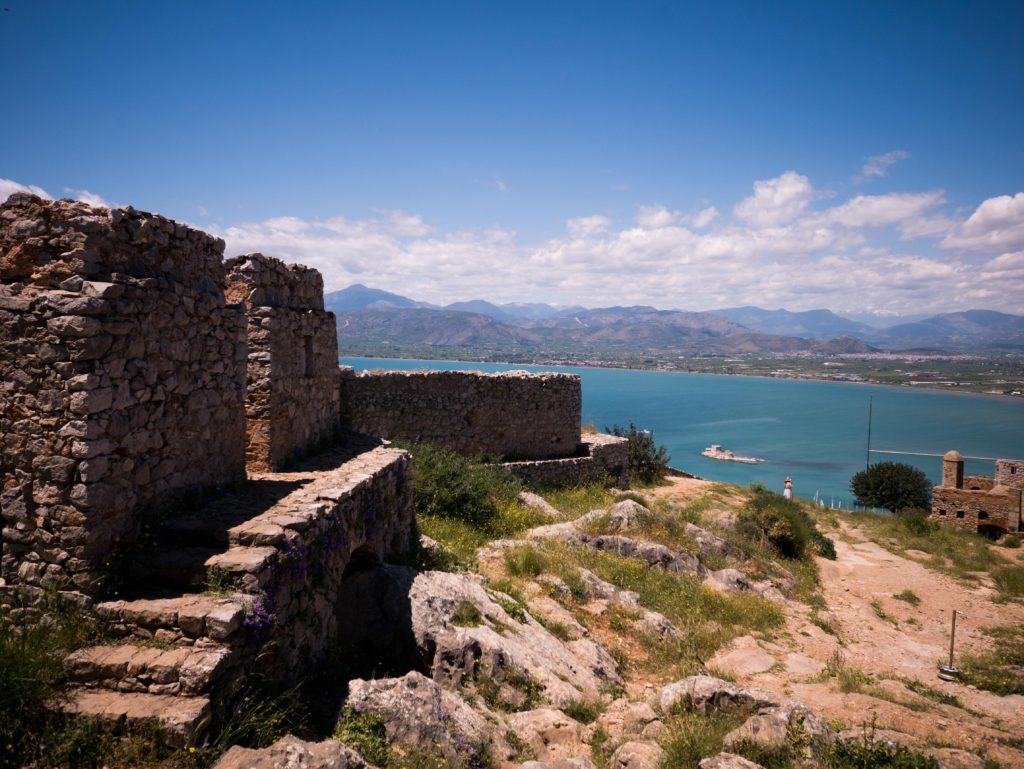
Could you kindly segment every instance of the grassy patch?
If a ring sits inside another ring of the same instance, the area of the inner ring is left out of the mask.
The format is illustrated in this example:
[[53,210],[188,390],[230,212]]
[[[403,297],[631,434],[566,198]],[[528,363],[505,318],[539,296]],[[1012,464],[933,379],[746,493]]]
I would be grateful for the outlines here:
[[893,594],[893,598],[907,603],[916,607],[922,602],[920,598],[914,591],[907,589],[897,594]]
[[383,767],[389,763],[391,756],[391,745],[385,732],[386,719],[381,715],[368,712],[357,712],[352,708],[346,705],[334,734],[334,738],[345,743],[362,755],[365,760],[372,764]]
[[659,738],[660,744],[667,754],[662,766],[683,769],[695,769],[703,758],[714,755],[722,749],[724,736],[744,722],[748,714],[741,712],[727,712],[719,711],[709,714],[684,709],[680,709],[666,720],[666,728]]
[[751,541],[770,547],[785,558],[799,560],[807,558],[812,553],[834,560],[836,556],[833,543],[819,531],[813,519],[802,505],[784,498],[780,495],[769,491],[759,484],[755,484],[751,486],[752,495],[737,515],[736,529]]
[[1004,596],[1016,598],[1024,597],[1024,567],[1016,565],[1009,565],[1005,566],[999,566],[992,570],[991,576],[997,587]]
[[577,721],[584,724],[594,723],[604,710],[604,704],[596,700],[577,700],[561,709],[565,714]]
[[546,557],[534,546],[523,546],[509,550],[505,556],[505,568],[507,573],[512,576],[523,576],[534,577],[544,572],[547,566]]
[[593,483],[562,489],[553,489],[545,490],[543,496],[554,507],[570,518],[575,518],[591,510],[607,508],[616,502],[616,497],[608,488],[601,484]]
[[909,690],[919,695],[939,704],[950,705],[958,708],[965,709],[963,704],[959,698],[915,679],[903,678],[897,679]]
[[453,625],[467,627],[475,627],[481,625],[483,621],[482,615],[477,607],[472,603],[464,600],[457,608],[451,619]]
[[820,680],[835,679],[840,692],[847,693],[863,692],[873,679],[858,666],[848,664],[840,651],[836,649],[830,657],[825,667],[819,676]]
[[985,632],[993,638],[993,647],[991,651],[979,654],[966,654],[961,656],[961,665],[964,682],[1001,695],[1012,694],[1024,694],[1024,628],[1017,626],[1003,626],[991,628],[985,628]]
[[906,746],[899,744],[892,745],[882,740],[875,739],[873,726],[865,728],[864,739],[846,740],[836,740],[820,752],[818,762],[822,769],[940,769],[940,765],[936,759]]
[[1001,539],[999,543],[1002,547],[1010,549],[1017,549],[1021,548],[1022,542],[1021,537],[1015,534],[1008,534]]

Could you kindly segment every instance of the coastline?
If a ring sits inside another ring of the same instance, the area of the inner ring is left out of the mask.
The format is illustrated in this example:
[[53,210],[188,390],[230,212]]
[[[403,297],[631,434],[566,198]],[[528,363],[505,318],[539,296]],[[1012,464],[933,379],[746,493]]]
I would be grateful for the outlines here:
[[378,354],[374,355],[339,355],[339,364],[343,358],[353,360],[397,360],[418,363],[442,363],[478,364],[534,368],[576,368],[598,370],[642,371],[649,373],[676,374],[699,376],[723,376],[795,381],[820,382],[841,385],[865,385],[900,390],[979,397],[987,400],[1014,401],[1024,404],[1024,396],[975,390],[923,381],[912,385],[865,379],[860,381],[833,377],[808,375],[792,376],[781,376],[739,371],[700,371],[673,369],[651,366],[638,366],[610,363],[603,365],[594,362],[580,363],[561,360],[557,361],[528,362],[500,360],[483,360],[475,358],[424,358]]

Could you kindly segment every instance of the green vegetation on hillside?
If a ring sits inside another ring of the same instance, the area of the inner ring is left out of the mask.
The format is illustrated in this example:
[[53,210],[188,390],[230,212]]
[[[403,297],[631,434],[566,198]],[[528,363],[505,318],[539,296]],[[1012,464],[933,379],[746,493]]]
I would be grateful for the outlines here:
[[630,480],[632,484],[649,485],[662,481],[669,471],[668,463],[671,459],[664,445],[656,446],[652,431],[640,429],[631,421],[626,429],[617,424],[604,430],[609,434],[627,438],[629,463]]
[[924,472],[910,465],[888,461],[874,464],[862,471],[857,472],[851,479],[850,488],[858,504],[867,507],[881,507],[896,513],[911,510],[924,510],[930,506],[932,484]]

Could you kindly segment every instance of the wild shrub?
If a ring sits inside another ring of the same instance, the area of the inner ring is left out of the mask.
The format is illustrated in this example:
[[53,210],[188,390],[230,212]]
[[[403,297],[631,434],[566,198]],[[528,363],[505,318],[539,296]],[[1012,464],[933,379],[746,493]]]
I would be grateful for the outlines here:
[[910,509],[925,509],[930,508],[932,483],[924,473],[911,465],[894,462],[879,462],[855,474],[851,479],[850,487],[859,505],[885,508],[894,513]]
[[736,521],[737,531],[756,543],[767,543],[782,556],[793,559],[803,559],[809,556],[812,550],[827,558],[835,559],[834,544],[819,531],[807,513],[796,503],[766,489],[761,484],[755,484],[751,487],[753,495],[739,512]]
[[450,450],[426,443],[419,443],[408,447],[413,456],[413,503],[417,514],[457,519],[478,526],[486,524],[498,515],[500,506],[513,504],[521,488],[521,482],[500,468],[481,464]]
[[652,431],[640,429],[631,421],[628,427],[624,428],[616,424],[610,428],[606,428],[606,432],[619,437],[625,437],[628,441],[628,449],[630,480],[644,484],[652,484],[662,480],[669,471],[668,463],[671,459],[664,445],[656,446]]
[[934,530],[939,524],[937,522],[929,520],[928,512],[915,509],[899,513],[897,517],[901,525],[910,533],[917,536],[923,536],[928,534]]
[[1022,542],[1020,536],[1013,534],[1009,534],[1004,536],[999,543],[1002,547],[1010,549],[1020,549]]

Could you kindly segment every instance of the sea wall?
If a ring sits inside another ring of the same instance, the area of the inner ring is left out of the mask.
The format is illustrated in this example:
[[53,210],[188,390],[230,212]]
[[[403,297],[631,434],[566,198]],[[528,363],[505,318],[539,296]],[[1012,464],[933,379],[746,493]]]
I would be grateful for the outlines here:
[[245,417],[243,407],[246,369],[245,318],[241,308],[226,305],[221,240],[153,214],[127,209],[108,210],[66,200],[48,201],[26,194],[14,194],[0,208],[0,512],[3,521],[0,575],[8,585],[54,586],[96,592],[106,559],[120,542],[134,538],[143,512],[157,510],[180,495],[244,480]]
[[581,456],[540,461],[523,461],[503,463],[504,468],[531,486],[538,487],[560,488],[594,482],[603,482],[622,488],[629,488],[628,439],[604,434],[583,434]]
[[468,455],[491,455],[513,460],[537,460],[570,457],[577,453],[580,441],[581,385],[578,375],[517,371],[491,374],[471,371],[435,371],[429,372],[373,371],[356,374],[348,367],[341,369],[340,385],[342,421],[356,430],[384,438],[437,443]]
[[227,297],[245,306],[248,319],[248,370],[246,404],[247,441],[246,460],[250,471],[274,471],[321,446],[336,433],[339,423],[338,353],[335,315],[323,310],[323,279],[317,270],[257,254],[247,254],[226,261]]

